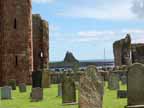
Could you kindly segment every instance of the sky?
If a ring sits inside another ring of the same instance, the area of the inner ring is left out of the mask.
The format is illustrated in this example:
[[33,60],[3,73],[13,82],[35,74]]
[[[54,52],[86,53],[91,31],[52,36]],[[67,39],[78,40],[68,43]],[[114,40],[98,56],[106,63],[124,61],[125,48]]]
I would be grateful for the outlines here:
[[32,4],[33,8],[32,7],[33,14],[40,14],[43,19],[47,20],[49,24],[50,34],[49,33],[50,38],[49,43],[50,41],[50,51],[49,49],[50,57],[50,61],[62,61],[64,58],[66,52],[69,51],[73,53],[75,57],[79,60],[89,60],[104,59],[104,48],[105,50],[106,59],[113,59],[113,45],[112,47],[113,42],[120,39],[125,37],[127,33],[131,33],[132,43],[144,43],[144,0],[32,0]]

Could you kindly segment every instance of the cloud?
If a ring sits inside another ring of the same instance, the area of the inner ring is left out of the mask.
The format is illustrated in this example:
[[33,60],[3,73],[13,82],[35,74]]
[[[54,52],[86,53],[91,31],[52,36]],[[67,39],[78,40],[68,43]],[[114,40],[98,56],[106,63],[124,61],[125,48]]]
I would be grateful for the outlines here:
[[66,17],[79,18],[89,18],[93,19],[110,20],[126,20],[135,19],[135,16],[131,10],[132,4],[132,0],[122,0],[122,1],[120,0],[116,2],[113,1],[115,0],[111,0],[107,2],[105,0],[101,0],[101,1],[96,0],[96,3],[94,7],[92,3],[91,5],[93,6],[82,5],[78,4],[80,5],[72,6],[65,8],[57,13],[57,15]]
[[134,0],[133,3],[133,5],[131,9],[133,13],[137,16],[142,19],[144,18],[144,0]]
[[31,0],[35,3],[50,3],[54,2],[54,0]]
[[55,32],[52,37],[52,40],[55,41],[68,42],[69,44],[69,42],[73,43],[77,42],[80,43],[84,43],[99,42],[103,43],[104,42],[113,43],[115,41],[125,37],[127,33],[130,33],[132,40],[133,43],[139,43],[143,42],[144,44],[144,29],[120,29],[118,30],[94,30],[80,31],[73,33],[69,33],[63,32],[65,33],[59,32]]
[[81,42],[97,41],[103,41],[112,40],[110,39],[114,38],[115,34],[115,32],[107,30],[108,31],[82,31],[77,33],[79,37],[80,38],[76,41]]

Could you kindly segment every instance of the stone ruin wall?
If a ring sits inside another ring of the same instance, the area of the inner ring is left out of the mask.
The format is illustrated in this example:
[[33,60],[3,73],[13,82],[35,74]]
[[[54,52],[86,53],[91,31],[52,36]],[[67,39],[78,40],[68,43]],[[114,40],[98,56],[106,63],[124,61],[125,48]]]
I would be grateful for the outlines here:
[[30,83],[31,81],[31,76],[33,69],[33,57],[32,34],[32,15],[31,8],[32,8],[31,4],[31,0],[26,0],[28,1],[22,0],[0,0],[0,45],[0,80],[0,85],[6,84],[10,79],[16,79],[17,83]]
[[119,40],[115,42],[114,41],[113,48],[114,56],[115,66],[128,65],[131,63],[131,52],[130,54],[131,50],[131,39],[129,34],[127,34],[127,36],[123,39]]
[[[34,70],[37,70],[41,68],[45,68],[48,69],[49,53],[49,29],[48,22],[42,19],[40,15],[38,14],[34,14],[33,17],[33,45],[34,49],[33,47],[34,57]],[[43,56],[43,58],[40,57]]]
[[135,62],[144,63],[144,44],[140,44],[142,43],[138,44],[132,44],[132,50],[131,48],[132,52],[132,63],[137,63]]

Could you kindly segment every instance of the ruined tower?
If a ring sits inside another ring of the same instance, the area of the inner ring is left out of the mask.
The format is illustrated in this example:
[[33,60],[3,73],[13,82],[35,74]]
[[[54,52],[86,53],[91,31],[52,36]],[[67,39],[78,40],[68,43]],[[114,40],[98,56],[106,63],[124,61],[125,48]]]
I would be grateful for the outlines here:
[[32,21],[33,19],[32,23],[33,21],[33,44],[34,60],[34,70],[44,69],[48,69],[49,53],[49,31],[48,22],[42,19],[40,15],[38,14],[33,14]]
[[114,42],[113,46],[114,58],[115,62],[115,66],[119,66],[132,64],[131,63],[131,38],[129,34],[127,34],[126,37],[120,40]]
[[32,32],[32,17],[31,8],[32,8],[31,4],[31,0],[0,0],[0,85],[6,84],[10,79],[14,79],[18,82],[16,83],[31,83],[31,76],[33,69],[33,55]]

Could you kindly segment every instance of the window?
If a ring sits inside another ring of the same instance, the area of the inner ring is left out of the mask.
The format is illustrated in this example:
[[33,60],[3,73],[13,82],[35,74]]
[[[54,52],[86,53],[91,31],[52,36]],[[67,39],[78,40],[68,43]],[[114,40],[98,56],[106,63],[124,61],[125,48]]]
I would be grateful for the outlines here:
[[18,28],[17,27],[17,22],[15,17],[14,22],[14,29]]
[[15,64],[17,67],[18,63],[18,56],[15,56]]

